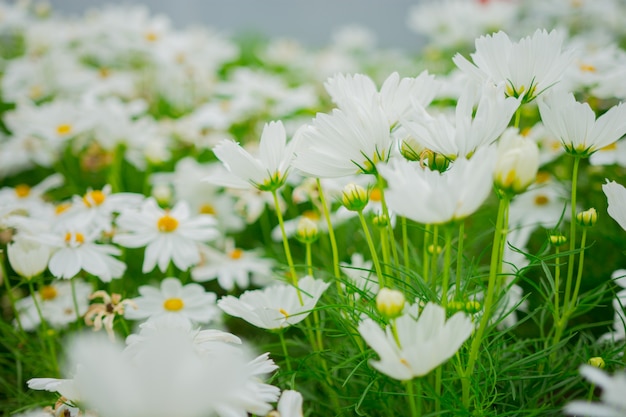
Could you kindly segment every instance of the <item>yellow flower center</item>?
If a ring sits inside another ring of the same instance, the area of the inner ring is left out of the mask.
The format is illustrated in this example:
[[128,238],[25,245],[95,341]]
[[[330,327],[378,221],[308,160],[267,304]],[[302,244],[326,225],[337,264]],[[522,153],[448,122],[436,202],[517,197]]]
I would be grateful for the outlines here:
[[539,173],[538,171],[536,178],[536,182],[539,184],[545,183],[549,181],[551,177],[550,173],[544,171],[540,171]]
[[56,289],[52,286],[42,286],[39,291],[41,299],[44,300],[52,300],[56,298],[57,294],[58,294]]
[[370,192],[369,199],[372,201],[376,202],[380,202],[382,199],[382,194],[381,190],[377,187],[375,188],[373,188]]
[[236,260],[240,259],[243,255],[243,250],[239,248],[236,248],[232,250],[228,255],[231,259]]
[[308,218],[309,219],[313,221],[318,221],[320,218],[319,214],[316,212],[312,210],[307,210],[302,213],[302,217]]
[[160,218],[159,219],[157,223],[157,224],[159,231],[164,232],[168,232],[166,233],[172,232],[177,229],[179,223],[177,219],[173,217],[168,214],[166,214]]
[[56,130],[58,135],[65,135],[69,134],[72,130],[72,126],[69,124],[65,123],[57,126]]
[[596,71],[596,67],[590,64],[586,64],[582,63],[579,66],[580,70],[584,72],[594,72]]
[[31,189],[28,185],[24,184],[19,184],[14,189],[16,194],[19,198],[23,198],[27,197],[30,193]]
[[531,131],[532,130],[531,127],[524,127],[520,132],[521,135],[525,137],[528,136],[528,135]]
[[539,206],[543,206],[549,203],[549,201],[550,201],[548,197],[544,195],[537,195],[534,200],[535,205]]
[[64,212],[71,207],[71,204],[69,203],[61,203],[55,207],[55,214],[58,215],[59,215]]
[[84,236],[82,233],[78,232],[73,233],[69,232],[67,232],[65,236],[65,242],[68,243],[75,242],[80,244],[84,243]]
[[145,34],[144,36],[146,40],[150,42],[154,42],[158,40],[158,34],[157,34],[154,32],[151,31],[146,33]]
[[199,209],[199,213],[202,214],[204,214],[215,215],[216,213],[215,207],[210,204],[206,203],[207,204],[203,204]]
[[98,190],[88,192],[83,198],[83,203],[88,207],[98,206],[102,204],[105,200],[106,196],[102,191]]
[[100,78],[104,79],[109,77],[111,73],[111,72],[108,68],[104,67],[103,67],[98,70],[98,71]]
[[281,314],[285,316],[285,318],[288,318],[289,317],[289,313],[283,309],[281,308],[280,307],[279,311]]
[[165,300],[163,304],[163,306],[166,310],[171,311],[178,311],[184,308],[184,303],[182,299],[178,298],[170,298],[166,300]]

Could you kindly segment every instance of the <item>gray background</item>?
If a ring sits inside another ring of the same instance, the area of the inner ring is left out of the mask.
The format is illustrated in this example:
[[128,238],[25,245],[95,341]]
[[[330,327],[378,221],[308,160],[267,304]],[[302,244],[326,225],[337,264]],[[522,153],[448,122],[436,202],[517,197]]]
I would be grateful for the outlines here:
[[331,32],[348,24],[358,24],[370,29],[377,36],[377,46],[388,48],[400,48],[410,52],[418,50],[423,41],[418,35],[410,31],[407,26],[408,10],[419,0],[315,0],[311,1],[299,0],[146,0],[142,1],[88,0],[49,0],[54,10],[63,14],[82,15],[86,10],[110,3],[135,4],[145,4],[154,13],[163,13],[169,16],[175,27],[179,29],[200,24],[233,34],[245,31],[255,31],[271,37],[287,37],[294,38],[311,47],[323,46],[331,41]]

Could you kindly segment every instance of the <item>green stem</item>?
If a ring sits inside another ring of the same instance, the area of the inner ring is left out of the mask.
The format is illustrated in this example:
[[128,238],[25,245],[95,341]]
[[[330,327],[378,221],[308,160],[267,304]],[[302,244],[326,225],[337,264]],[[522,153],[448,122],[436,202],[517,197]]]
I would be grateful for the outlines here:
[[380,237],[383,259],[383,265],[384,271],[386,276],[391,276],[390,262],[389,255],[389,248],[387,238],[387,232],[386,227],[380,227]]
[[435,410],[438,415],[441,410],[441,400],[442,378],[442,365],[440,365],[435,371],[435,384],[434,388],[435,392]]
[[77,296],[76,287],[75,283],[76,277],[74,277],[69,281],[71,282],[71,286],[72,298],[77,319],[77,325],[79,328],[82,327],[81,324],[82,317],[79,310],[79,305]]
[[475,364],[481,347],[484,334],[488,326],[493,305],[495,290],[497,286],[497,280],[502,261],[502,248],[501,241],[506,240],[506,236],[508,231],[508,224],[505,223],[510,202],[509,197],[505,195],[501,197],[499,205],[491,257],[488,286],[483,308],[483,314],[477,330],[472,341],[468,362],[462,382],[463,384],[463,395],[464,405],[469,408],[469,377],[473,373]]
[[287,235],[285,230],[283,217],[280,208],[277,192],[275,189],[271,191],[274,201],[275,211],[279,224],[282,236],[284,250],[289,269],[291,281],[295,288],[296,288],[300,304],[300,305],[304,305],[300,291],[298,287],[298,279],[295,267],[293,261],[291,253]]
[[583,273],[583,269],[585,250],[586,241],[587,233],[587,228],[583,228],[581,239],[580,248],[577,276],[573,294],[571,299],[568,304],[569,308],[569,315],[571,315],[576,309],[577,300]]
[[431,225],[429,224],[425,226],[423,244],[423,266],[422,264],[423,269],[422,273],[424,282],[429,284],[430,278],[430,254],[428,249],[429,245],[431,230]]
[[381,203],[383,214],[387,221],[386,227],[389,240],[392,250],[392,254],[394,261],[394,265],[397,266],[399,265],[399,259],[397,249],[395,242],[395,237],[387,204],[386,203],[384,188],[383,180],[381,176],[377,175],[378,186],[380,190],[381,198]]
[[461,221],[459,225],[457,254],[456,267],[455,297],[460,300],[461,294],[461,285],[462,263],[463,255],[464,233],[464,221]]
[[340,279],[340,271],[338,251],[337,244],[330,216],[328,205],[327,205],[321,182],[319,178],[317,178],[317,182],[318,192],[324,216],[327,222],[329,239],[331,244],[331,248],[333,261],[333,268],[337,289],[339,294],[343,294],[343,290],[341,286]]
[[521,112],[522,106],[520,105],[516,111],[515,116],[514,126],[515,128],[519,128],[521,117]]
[[28,279],[28,283],[31,295],[42,326],[44,337],[48,345],[50,356],[54,369],[57,374],[59,373],[59,367],[57,359],[56,348],[46,320],[43,315],[41,307],[37,298],[32,279]]
[[402,216],[401,219],[402,236],[403,248],[403,254],[404,268],[408,271],[410,267],[409,250],[409,244],[407,220],[406,217]]
[[555,277],[554,288],[555,286],[554,300],[555,304],[554,309],[554,319],[555,323],[559,323],[561,315],[560,312],[560,274],[561,270],[560,263],[560,259],[559,252],[560,254],[559,246],[556,246],[555,251],[556,258],[555,259]]
[[411,417],[421,417],[422,413],[422,391],[421,380],[418,378],[415,380],[416,390],[414,389],[413,384],[413,380],[404,381],[406,386],[407,396],[411,413]]
[[572,176],[571,203],[570,234],[569,238],[570,240],[570,247],[569,245],[570,253],[568,259],[568,265],[566,281],[566,286],[563,301],[563,306],[564,310],[569,309],[569,302],[571,294],[571,288],[574,271],[575,253],[574,253],[576,242],[576,210],[577,186],[579,166],[581,157],[577,155],[574,155],[573,171]]
[[306,265],[307,273],[309,276],[313,276],[312,256],[311,253],[311,244],[312,243],[308,242],[305,245],[305,261]]
[[24,337],[25,333],[24,329],[21,322],[19,312],[16,307],[16,301],[10,283],[9,278],[6,272],[6,268],[4,262],[4,252],[0,250],[0,277],[2,277],[6,288],[6,292],[13,311],[16,322],[20,331],[21,336]]
[[365,235],[365,236],[372,258],[379,281],[381,288],[385,286],[385,278],[383,274],[377,254],[376,249],[373,242],[365,219],[362,210],[357,212]]
[[450,266],[451,260],[452,232],[452,228],[451,225],[445,225],[445,248],[443,272],[442,290],[441,303],[444,310],[447,306],[448,299],[447,295],[449,284],[450,274],[451,264]]
[[439,234],[439,225],[435,224],[433,227],[433,239],[431,255],[432,255],[431,285],[432,291],[436,292],[437,279],[438,275],[438,268],[439,252],[438,248]]
[[292,372],[292,368],[291,366],[290,359],[286,343],[284,336],[284,329],[282,329],[278,332],[283,352],[285,358],[287,369],[290,373]]

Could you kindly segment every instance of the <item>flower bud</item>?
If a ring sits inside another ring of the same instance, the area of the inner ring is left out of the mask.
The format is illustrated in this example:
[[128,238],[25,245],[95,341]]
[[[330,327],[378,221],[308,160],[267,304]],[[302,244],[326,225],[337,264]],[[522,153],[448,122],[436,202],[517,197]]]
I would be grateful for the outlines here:
[[312,243],[316,241],[318,237],[319,231],[317,224],[314,221],[307,217],[301,217],[298,223],[296,231],[296,237],[300,242],[305,243]]
[[563,245],[567,242],[567,238],[564,235],[560,234],[551,234],[549,238],[550,242],[553,246],[558,247]]
[[446,171],[449,167],[451,160],[452,159],[440,153],[433,152],[432,150],[425,149],[421,154],[420,162],[431,170],[433,171],[437,171],[442,173]]
[[465,311],[471,314],[474,314],[481,310],[482,307],[479,301],[475,300],[471,300],[466,302],[465,307]]
[[508,194],[519,194],[525,191],[536,179],[539,166],[539,150],[537,144],[532,140],[519,135],[516,130],[509,129],[503,134],[500,140],[498,148],[498,155],[495,169],[494,180],[496,187]]
[[372,220],[374,226],[380,227],[382,228],[386,227],[389,223],[389,218],[384,213],[380,213],[376,215],[375,215]]
[[595,208],[591,208],[585,211],[579,212],[576,216],[576,220],[578,224],[585,227],[589,227],[594,225],[597,221],[597,212]]
[[376,297],[376,305],[379,312],[384,316],[390,319],[400,316],[404,307],[405,302],[405,298],[403,293],[397,290],[393,290],[388,288],[381,288]]
[[47,267],[51,252],[49,247],[37,242],[27,241],[23,239],[19,239],[8,245],[7,252],[9,261],[14,271],[21,276],[28,279],[32,278],[42,273]]
[[412,137],[408,137],[401,141],[400,153],[408,160],[413,161],[420,161],[421,158],[421,154],[424,149],[424,147]]
[[156,184],[152,189],[151,195],[157,200],[158,204],[162,206],[169,206],[172,200],[172,191],[171,187],[165,184]]
[[366,189],[361,186],[354,183],[348,183],[344,188],[342,194],[342,202],[345,207],[351,211],[362,211],[368,202],[368,193]]
[[601,369],[605,368],[605,362],[602,357],[593,357],[588,360],[588,364],[597,368]]

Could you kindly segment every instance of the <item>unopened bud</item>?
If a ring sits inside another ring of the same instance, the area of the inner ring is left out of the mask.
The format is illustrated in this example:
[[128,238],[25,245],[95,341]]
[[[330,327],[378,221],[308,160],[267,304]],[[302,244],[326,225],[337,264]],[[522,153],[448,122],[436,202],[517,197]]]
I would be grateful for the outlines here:
[[427,249],[428,249],[429,254],[433,254],[437,255],[441,253],[442,251],[442,246],[430,244]]
[[382,213],[379,214],[373,217],[372,221],[374,225],[381,228],[386,227],[389,223],[389,217]]
[[387,288],[382,288],[378,293],[376,299],[376,305],[379,312],[384,316],[390,319],[398,317],[404,308],[405,300],[404,294],[400,291]]
[[558,247],[563,245],[567,242],[567,238],[563,235],[559,234],[552,234],[554,235],[550,235],[549,239],[551,244],[554,246]]
[[425,149],[421,154],[421,158],[420,160],[423,165],[427,166],[430,170],[434,171],[438,171],[442,173],[446,171],[449,167],[451,159],[443,154],[434,152],[431,150]]
[[605,362],[602,357],[593,357],[588,360],[588,364],[597,368],[601,369],[605,368]]
[[368,193],[366,189],[359,185],[354,183],[348,183],[344,188],[342,194],[342,203],[348,210],[361,212],[368,203]]
[[420,161],[422,152],[424,148],[421,144],[414,139],[410,137],[403,140],[401,144],[401,148],[400,151],[403,156],[408,160],[413,161]]
[[481,308],[481,303],[475,300],[471,300],[466,302],[465,307],[465,311],[471,314],[477,313]]
[[307,217],[301,217],[298,223],[296,233],[296,238],[303,243],[312,243],[317,240],[319,230],[317,225],[314,221]]
[[597,221],[597,212],[594,207],[587,210],[582,212],[581,212],[576,215],[576,220],[578,224],[585,227],[589,227],[594,225]]

